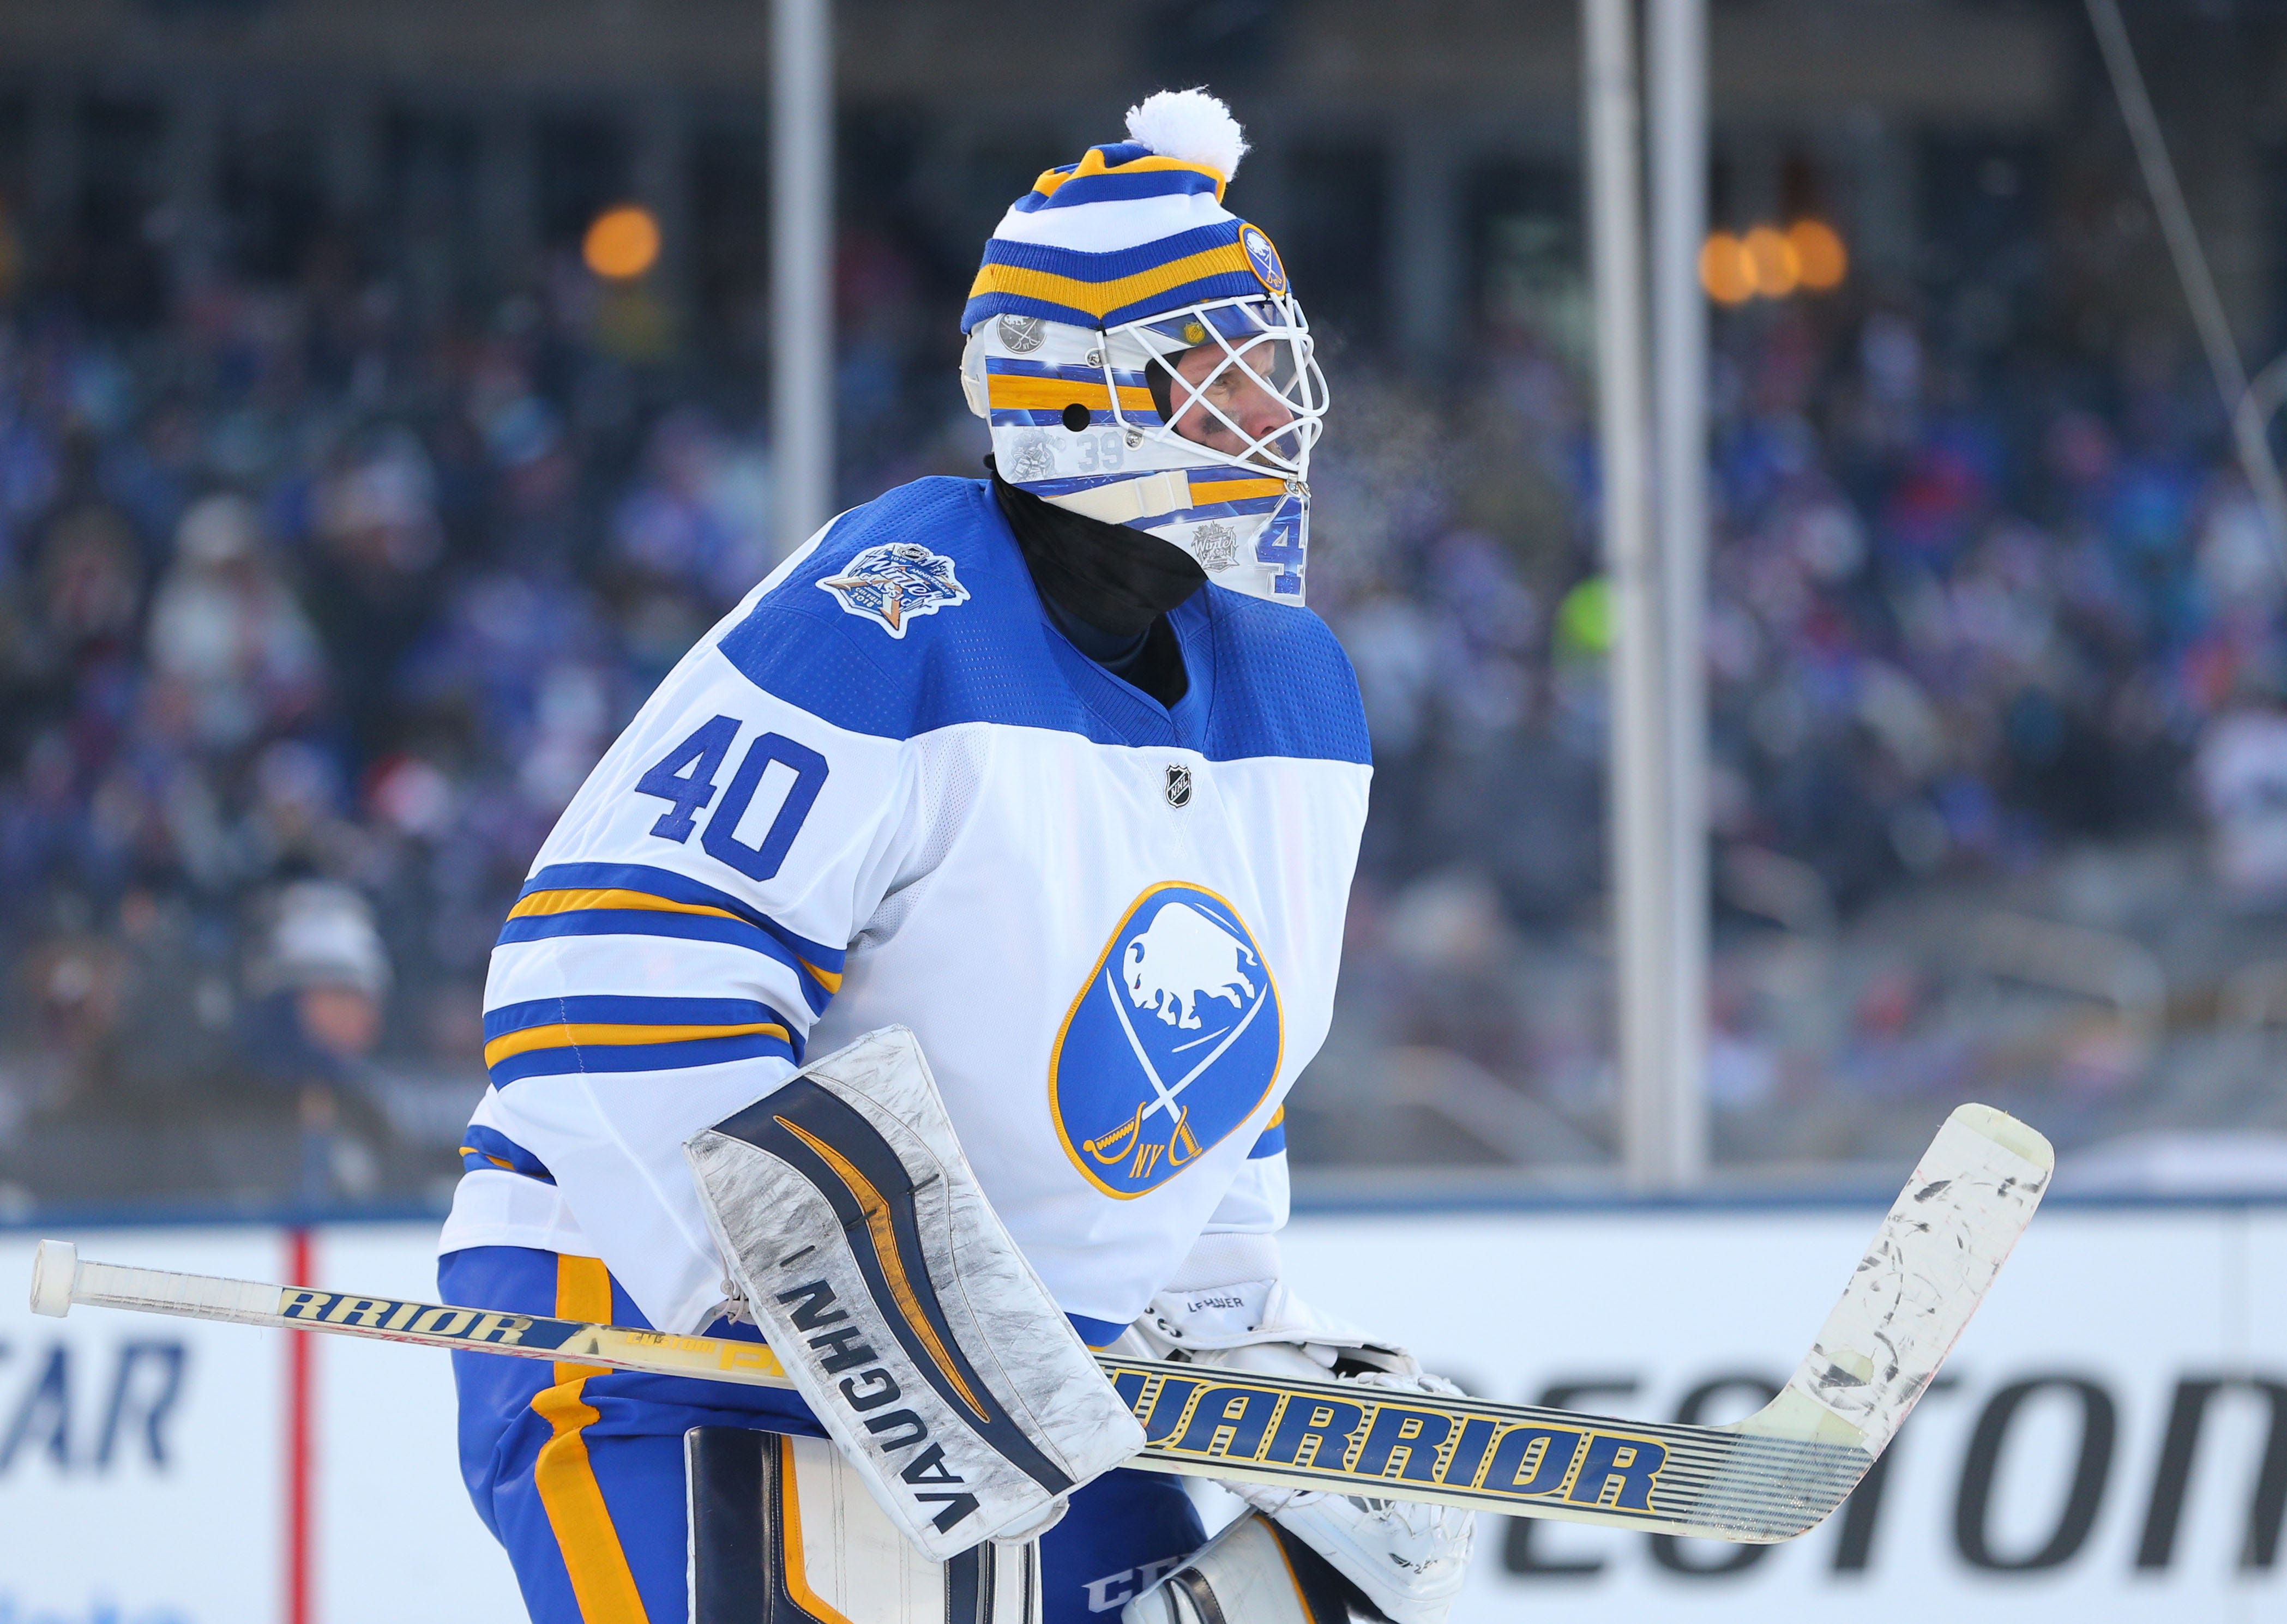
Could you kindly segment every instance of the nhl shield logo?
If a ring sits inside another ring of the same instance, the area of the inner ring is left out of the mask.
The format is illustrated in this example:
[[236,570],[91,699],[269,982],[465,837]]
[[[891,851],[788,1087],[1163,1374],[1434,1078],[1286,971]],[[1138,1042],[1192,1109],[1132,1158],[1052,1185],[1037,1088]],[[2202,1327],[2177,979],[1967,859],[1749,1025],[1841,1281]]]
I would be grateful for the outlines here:
[[1272,974],[1246,923],[1227,900],[1200,887],[1172,881],[1154,886],[1138,898],[1115,929],[1067,1014],[1050,1062],[1049,1098],[1059,1136],[1074,1166],[1098,1191],[1121,1200],[1142,1195],[1171,1179],[1248,1121],[1278,1077],[1283,1050],[1283,1019]]
[[835,597],[845,612],[875,621],[893,637],[902,638],[911,619],[968,602],[970,595],[955,578],[954,560],[916,543],[888,543],[867,548],[851,558],[840,572],[814,583]]
[[1182,763],[1168,764],[1166,769],[1165,796],[1168,805],[1179,809],[1189,805],[1193,792],[1191,767]]

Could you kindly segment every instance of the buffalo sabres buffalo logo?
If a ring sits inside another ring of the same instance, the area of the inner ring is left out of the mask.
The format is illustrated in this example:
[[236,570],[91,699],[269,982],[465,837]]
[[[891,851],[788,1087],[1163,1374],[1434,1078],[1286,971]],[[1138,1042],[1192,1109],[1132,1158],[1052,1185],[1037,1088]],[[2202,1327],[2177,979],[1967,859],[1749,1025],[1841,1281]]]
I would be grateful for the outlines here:
[[910,619],[967,602],[970,595],[956,579],[953,559],[916,543],[889,543],[868,548],[852,557],[840,573],[819,579],[815,585],[833,595],[846,612],[878,621],[893,637],[903,638]]
[[1260,1107],[1277,1077],[1284,1046],[1281,1014],[1272,974],[1248,928],[1229,901],[1199,886],[1167,882],[1150,888],[1127,911],[1069,1011],[1050,1061],[1049,1096],[1060,1138],[1075,1167],[1100,1191],[1122,1199],[1143,1194],[1171,1179],[1238,1130]]

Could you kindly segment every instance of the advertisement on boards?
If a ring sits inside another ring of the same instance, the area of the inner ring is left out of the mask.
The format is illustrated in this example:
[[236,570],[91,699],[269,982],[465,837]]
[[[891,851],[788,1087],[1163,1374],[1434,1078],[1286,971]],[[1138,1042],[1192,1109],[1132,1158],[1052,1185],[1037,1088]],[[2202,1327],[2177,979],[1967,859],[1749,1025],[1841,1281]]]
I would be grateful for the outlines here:
[[[469,1506],[456,1470],[449,1356],[430,1350],[86,1307],[61,1320],[31,1315],[26,1297],[37,1233],[0,1232],[0,1624],[487,1624],[524,1616],[507,1563]],[[102,1228],[70,1234],[88,1258],[270,1281],[351,1279],[379,1293],[434,1297],[433,1225],[345,1225],[298,1233],[269,1226]]]
[[[0,1624],[207,1624],[274,1619],[286,1548],[286,1337],[181,1319],[82,1310],[63,1320],[33,1316],[27,1305],[35,1235],[0,1234]],[[289,1265],[281,1231],[254,1227],[102,1231],[94,1255],[205,1273],[274,1278]]]
[[[2087,1624],[2170,1618],[2227,1624],[2287,1617],[2281,1513],[2287,1509],[2287,1209],[2093,1209],[2057,1204],[2038,1217],[1942,1374],[1876,1471],[1828,1523],[1784,1546],[1740,1547],[1521,1519],[1486,1519],[1456,1624],[1595,1620],[1806,1620],[1951,1609],[1952,1617]],[[1759,1408],[1800,1360],[1873,1230],[1871,1211],[1713,1210],[1649,1213],[1317,1216],[1296,1220],[1286,1248],[1289,1274],[1325,1306],[1381,1334],[1407,1340],[1427,1362],[1484,1395],[1634,1417],[1724,1423]]]

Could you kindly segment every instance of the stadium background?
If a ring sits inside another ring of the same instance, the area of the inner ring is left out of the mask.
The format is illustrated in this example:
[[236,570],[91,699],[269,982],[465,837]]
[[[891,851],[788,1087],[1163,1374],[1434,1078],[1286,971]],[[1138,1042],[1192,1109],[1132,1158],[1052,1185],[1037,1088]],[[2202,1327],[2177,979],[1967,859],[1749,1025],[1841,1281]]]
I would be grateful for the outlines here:
[[[537,840],[656,678],[772,563],[766,8],[708,0],[0,1],[0,1218],[34,1229],[129,1213],[412,1217],[441,1210],[476,1092],[483,960]],[[1977,1097],[2024,1115],[2060,1144],[2068,1193],[2287,1190],[2287,588],[2243,480],[2082,8],[2065,0],[1717,0],[1712,12],[1714,524],[1707,625],[1715,922],[1709,1079],[1720,1190],[1885,1195],[1948,1107]],[[1326,346],[1337,406],[1318,461],[1311,596],[1359,667],[1379,768],[1334,1033],[1288,1114],[1298,1183],[1310,1201],[1595,1198],[1617,1186],[1605,785],[1611,603],[1602,572],[1575,7],[1276,0],[978,7],[887,0],[835,8],[835,505],[923,473],[973,473],[985,444],[954,387],[955,314],[989,225],[1038,170],[1116,132],[1120,110],[1154,87],[1204,82],[1229,98],[1255,141],[1231,201],[1278,240]],[[2126,15],[2250,370],[2287,342],[2287,4],[2135,0]],[[0,1487],[32,1493],[36,1432],[0,1433]],[[30,1366],[0,1369],[0,1426],[36,1415]],[[645,256],[598,219],[631,207],[658,228]]]

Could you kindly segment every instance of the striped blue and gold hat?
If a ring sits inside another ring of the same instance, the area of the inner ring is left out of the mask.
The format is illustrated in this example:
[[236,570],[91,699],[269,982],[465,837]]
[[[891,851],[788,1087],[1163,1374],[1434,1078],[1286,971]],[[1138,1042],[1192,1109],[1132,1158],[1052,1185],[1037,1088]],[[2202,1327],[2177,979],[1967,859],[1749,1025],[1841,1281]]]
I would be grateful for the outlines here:
[[995,315],[1016,315],[1089,327],[1112,327],[1167,311],[1230,298],[1286,295],[1285,271],[1267,235],[1223,208],[1224,191],[1247,146],[1220,101],[1196,91],[1155,96],[1130,114],[1131,140],[1091,147],[1080,162],[1049,169],[1010,207],[988,242],[961,321],[964,334]]
[[1224,191],[1247,148],[1239,126],[1222,102],[1200,90],[1159,92],[1128,113],[1128,140],[1091,147],[1079,162],[1047,170],[1008,211],[988,243],[963,313],[962,386],[972,411],[989,423],[999,476],[1064,508],[1159,536],[1191,554],[1217,586],[1299,604],[1308,545],[1308,462],[1327,403],[1309,329],[1270,237],[1223,208]]

